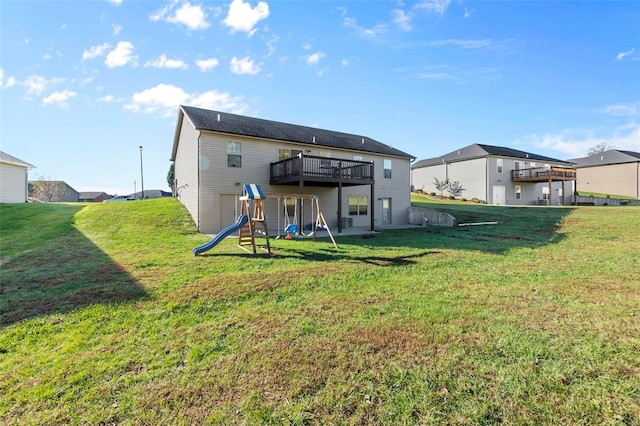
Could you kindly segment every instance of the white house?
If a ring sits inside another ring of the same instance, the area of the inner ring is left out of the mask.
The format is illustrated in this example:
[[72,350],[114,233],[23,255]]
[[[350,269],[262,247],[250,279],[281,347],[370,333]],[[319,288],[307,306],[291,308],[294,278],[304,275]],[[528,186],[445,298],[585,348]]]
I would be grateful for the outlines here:
[[[409,222],[410,192],[410,162],[414,159],[411,155],[362,135],[349,134],[185,106],[180,106],[171,157],[175,164],[175,195],[190,212],[200,232],[215,233],[234,223],[238,215],[238,198],[241,194],[242,184],[251,183],[260,185],[264,193],[288,193],[311,194],[319,196],[320,207],[329,226],[342,232],[342,226],[377,228]],[[284,210],[275,198],[265,204],[269,228],[275,230],[281,223]],[[306,206],[304,224],[311,223],[311,210]],[[290,216],[295,209],[290,208],[286,211]],[[299,205],[301,213],[305,205]]]
[[435,179],[441,180],[448,179],[452,182],[458,181],[464,189],[461,196],[470,199],[474,198],[498,205],[567,205],[571,203],[572,190],[576,175],[573,163],[509,148],[480,144],[473,144],[441,156],[419,161],[412,166],[412,185],[415,189],[427,192],[437,192],[434,183]]
[[34,168],[35,166],[10,155],[0,151],[0,203],[23,203],[27,201],[28,193],[28,170]]

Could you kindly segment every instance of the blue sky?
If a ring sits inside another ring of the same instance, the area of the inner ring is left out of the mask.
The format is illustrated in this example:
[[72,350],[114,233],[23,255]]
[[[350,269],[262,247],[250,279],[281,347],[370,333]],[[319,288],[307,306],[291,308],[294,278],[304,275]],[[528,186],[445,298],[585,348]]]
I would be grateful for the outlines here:
[[433,0],[417,2],[387,1],[130,1],[5,1],[0,2],[0,150],[37,166],[29,175],[65,181],[78,190],[126,194],[140,188],[140,144],[143,148],[145,189],[168,189],[166,179],[179,104],[184,104],[291,123],[365,135],[423,159],[437,156],[476,142],[505,146],[562,159],[583,156],[592,146],[605,142],[621,149],[640,151],[640,1],[463,1]]

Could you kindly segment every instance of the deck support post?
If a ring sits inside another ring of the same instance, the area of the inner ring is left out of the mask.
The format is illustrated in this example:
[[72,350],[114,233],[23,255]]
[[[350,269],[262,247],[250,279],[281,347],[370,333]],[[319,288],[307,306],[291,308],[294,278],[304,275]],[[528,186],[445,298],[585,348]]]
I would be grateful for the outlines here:
[[[296,200],[297,206],[297,211],[299,212],[298,217],[298,231],[301,235],[302,234],[303,228],[303,200],[304,199],[300,198]],[[304,180],[300,180],[299,183],[298,193],[300,194],[304,194]]]
[[342,184],[340,181],[338,184],[338,210],[337,214],[338,224],[338,233],[341,234],[342,232]]

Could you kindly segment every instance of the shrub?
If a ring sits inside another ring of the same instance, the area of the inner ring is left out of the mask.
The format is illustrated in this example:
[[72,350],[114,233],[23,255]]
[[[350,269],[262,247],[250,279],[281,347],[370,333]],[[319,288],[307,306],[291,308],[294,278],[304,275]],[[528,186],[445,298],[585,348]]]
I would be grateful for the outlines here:
[[436,193],[434,192],[430,192],[429,195],[434,196],[436,196]]
[[460,200],[460,201],[465,202],[468,200],[464,197],[463,196]]
[[451,195],[449,197],[450,200],[455,200],[455,196]]
[[475,203],[479,203],[481,201],[477,198],[475,197],[471,199],[471,202]]

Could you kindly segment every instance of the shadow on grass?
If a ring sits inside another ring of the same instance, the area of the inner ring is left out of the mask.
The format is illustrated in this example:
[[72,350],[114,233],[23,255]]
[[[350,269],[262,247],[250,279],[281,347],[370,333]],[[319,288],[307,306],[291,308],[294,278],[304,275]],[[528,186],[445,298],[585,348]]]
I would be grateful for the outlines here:
[[[0,279],[0,326],[40,316],[66,312],[97,303],[109,303],[140,299],[148,296],[145,290],[124,270],[73,226],[74,215],[84,206],[63,204],[22,205],[23,213],[38,210],[31,227],[39,230],[28,232],[24,229],[28,224],[22,223],[19,214],[13,216],[9,210],[3,210],[3,244],[14,244],[19,248],[1,259],[2,275]],[[25,245],[26,234],[32,237]]]

